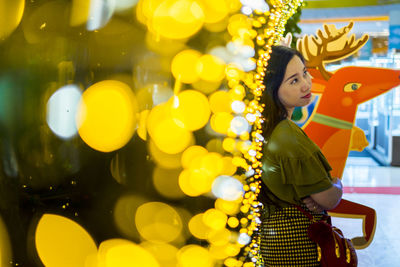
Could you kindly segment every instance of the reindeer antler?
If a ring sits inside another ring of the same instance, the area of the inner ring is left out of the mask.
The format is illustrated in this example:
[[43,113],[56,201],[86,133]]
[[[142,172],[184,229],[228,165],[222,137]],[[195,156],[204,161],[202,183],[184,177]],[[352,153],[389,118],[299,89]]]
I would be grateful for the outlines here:
[[301,39],[298,40],[297,44],[297,48],[304,56],[307,62],[307,67],[318,69],[325,80],[329,80],[332,74],[325,69],[325,63],[339,60],[349,56],[359,50],[368,40],[368,35],[364,34],[361,38],[356,41],[355,35],[353,33],[349,38],[347,35],[352,28],[354,24],[352,21],[347,25],[338,30],[337,30],[335,26],[330,27],[324,23],[324,33],[319,29],[317,32],[317,36],[310,36],[306,35]]

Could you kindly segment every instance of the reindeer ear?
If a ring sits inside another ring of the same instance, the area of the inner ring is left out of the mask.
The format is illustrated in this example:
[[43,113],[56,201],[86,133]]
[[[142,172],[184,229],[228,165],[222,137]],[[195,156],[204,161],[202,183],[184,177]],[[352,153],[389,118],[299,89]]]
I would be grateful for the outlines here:
[[290,47],[292,40],[292,35],[289,31],[289,33],[287,33],[285,37],[281,38],[280,42],[278,43],[283,46]]

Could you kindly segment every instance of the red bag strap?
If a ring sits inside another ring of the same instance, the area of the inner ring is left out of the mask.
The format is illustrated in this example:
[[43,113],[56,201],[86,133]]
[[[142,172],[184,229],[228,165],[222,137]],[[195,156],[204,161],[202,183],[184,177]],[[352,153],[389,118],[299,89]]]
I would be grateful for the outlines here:
[[311,220],[310,221],[314,222],[316,221],[314,217],[308,212],[302,208],[302,207],[298,205],[294,205],[295,207],[307,217]]
[[[311,222],[317,222],[317,220],[312,216],[313,215],[302,208],[302,207],[298,205],[294,205],[298,210],[302,212],[305,216],[309,218]],[[329,225],[332,225],[330,216],[325,214],[324,214],[322,218],[322,220],[326,221]]]

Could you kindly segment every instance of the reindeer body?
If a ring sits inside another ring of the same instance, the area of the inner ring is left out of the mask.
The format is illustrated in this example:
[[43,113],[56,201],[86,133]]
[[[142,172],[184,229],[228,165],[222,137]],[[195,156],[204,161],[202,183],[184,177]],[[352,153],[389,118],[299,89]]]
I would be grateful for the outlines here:
[[[321,94],[320,98],[313,113],[303,128],[307,134],[321,149],[333,169],[331,173],[333,177],[341,178],[344,170],[349,151],[354,150],[362,151],[368,144],[363,131],[355,126],[354,123],[358,105],[392,89],[400,84],[400,71],[380,68],[354,67],[344,67],[333,73],[325,71],[324,62],[332,62],[346,57],[354,53],[364,45],[369,38],[366,34],[356,42],[354,34],[349,39],[346,35],[352,27],[353,22],[339,30],[324,24],[325,33],[319,30],[316,37],[306,35],[303,39],[299,40],[297,45],[298,49],[305,57],[309,69],[313,78],[313,93]],[[329,212],[332,216],[363,219],[363,237],[352,238],[355,247],[359,249],[367,247],[373,239],[376,225],[376,213],[374,209],[357,203],[342,199],[338,206]],[[328,49],[328,44],[335,41],[339,43],[335,49]]]
[[347,156],[349,152],[349,146],[351,134],[351,129],[339,129],[326,126],[325,127],[318,123],[312,121],[308,126],[304,129],[308,136],[313,140],[319,140],[314,142],[321,148],[321,150],[326,157],[332,168],[331,173],[332,177],[342,177],[343,170],[346,163]]
[[[346,67],[337,71],[328,81],[314,113],[310,118],[310,122],[303,127],[308,136],[319,146],[333,168],[332,172],[332,176],[337,177],[342,177],[348,154],[350,150],[356,150],[361,151],[368,145],[367,141],[353,140],[358,136],[353,133],[358,130],[354,125],[358,105],[392,89],[400,84],[400,71],[380,68],[354,67]],[[354,84],[357,85],[355,90],[348,90]],[[314,83],[320,83],[316,79]]]

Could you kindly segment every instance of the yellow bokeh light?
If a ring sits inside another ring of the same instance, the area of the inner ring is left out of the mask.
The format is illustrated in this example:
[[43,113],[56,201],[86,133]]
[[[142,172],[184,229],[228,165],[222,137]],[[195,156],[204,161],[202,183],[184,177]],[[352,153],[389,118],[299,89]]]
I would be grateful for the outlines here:
[[223,19],[217,22],[213,23],[206,23],[204,24],[204,28],[211,32],[221,32],[225,30],[226,30],[229,21],[229,17],[228,16]]
[[209,96],[209,99],[210,107],[213,113],[224,112],[229,113],[233,112],[231,107],[232,103],[232,99],[230,95],[227,91],[221,91],[223,90],[215,92]]
[[228,257],[230,255],[227,255],[225,247],[227,246],[225,245],[219,246],[212,244],[211,244],[209,248],[210,255],[214,258],[220,260],[222,260]]
[[233,152],[235,150],[236,146],[236,140],[232,138],[228,138],[230,137],[224,139],[222,145],[225,151],[226,150],[228,152]]
[[147,118],[150,112],[149,110],[143,110],[143,111],[139,113],[139,117],[138,124],[137,133],[140,138],[145,141],[147,140],[147,127],[146,129]]
[[5,224],[4,223],[2,218],[0,216],[0,266],[5,267],[11,266],[12,258],[11,244],[10,241],[8,232]]
[[176,169],[181,167],[181,161],[182,153],[172,154],[165,153],[158,148],[153,141],[150,140],[149,145],[149,151],[152,158],[158,166],[168,169]]
[[89,0],[73,0],[72,3],[70,21],[70,25],[74,27],[74,26],[78,26],[86,23],[88,19],[91,1]]
[[184,83],[193,83],[199,80],[199,76],[197,72],[197,64],[201,56],[201,53],[195,50],[189,49],[181,52],[176,55],[173,59],[171,65],[171,71],[174,77]]
[[231,36],[236,36],[245,37],[249,34],[248,33],[252,28],[252,20],[248,17],[246,15],[240,14],[236,14],[232,16],[229,18],[228,31],[229,32]]
[[240,157],[234,157],[232,162],[235,166],[245,168],[243,169],[247,169],[248,165],[245,159]]
[[170,120],[165,120],[160,122],[156,127],[155,134],[154,132],[153,140],[159,149],[164,152],[170,154],[175,154],[179,153],[189,146],[192,140],[193,136],[190,132],[176,125],[172,119],[168,119]]
[[[24,18],[21,22],[25,39],[27,43],[32,44],[42,43],[46,41],[53,40],[62,36],[62,32],[65,32],[66,28],[66,24],[65,9],[69,8],[69,3],[60,1],[46,1],[24,13]],[[65,60],[61,53],[54,54],[50,53],[47,58],[48,62],[55,65],[60,63],[60,61]],[[3,14],[3,6],[0,6],[2,18],[0,20],[6,19],[5,20],[7,24],[11,21],[10,25],[14,24],[19,14]],[[7,1],[1,0],[0,2],[6,2],[10,3],[15,1]],[[4,12],[11,11],[6,8]],[[68,40],[63,39],[64,44]],[[10,16],[16,16],[15,18],[7,17]],[[22,10],[17,11],[22,13]],[[8,30],[8,27],[4,28]]]
[[174,106],[171,113],[174,120],[178,125],[181,125],[188,130],[193,131],[197,130],[205,126],[208,121],[211,112],[210,109],[207,97],[203,94],[197,91],[191,90],[185,90],[179,94],[175,100]]
[[139,239],[140,237],[139,233],[136,228],[135,224],[133,220],[133,217],[138,207],[147,202],[145,198],[138,195],[134,195],[124,195],[119,198],[116,202],[113,212],[114,222],[117,228],[121,235],[127,238],[132,239]]
[[241,245],[237,243],[234,244],[230,243],[225,246],[225,251],[228,256],[232,257],[237,255],[238,254],[239,254],[241,247]]
[[[160,267],[160,265],[153,255],[148,251],[140,246],[130,241],[122,239],[110,239],[102,242],[99,247],[98,258],[98,267],[118,267],[125,266],[140,267],[144,266],[153,267]],[[72,266],[77,266],[75,265],[69,265]]]
[[237,146],[240,152],[244,154],[248,153],[248,152],[251,147],[251,142],[249,141],[239,141],[237,144]]
[[196,188],[196,191],[203,193],[207,193],[207,192],[211,191],[212,183],[215,177],[216,176],[212,175],[212,170],[202,168],[200,169],[194,169],[190,170],[189,178],[189,182],[192,188]]
[[196,188],[195,188],[191,185],[190,180],[191,170],[183,170],[179,176],[179,180],[178,180],[181,190],[187,195],[193,197],[198,196],[202,194],[203,193]]
[[163,196],[167,198],[174,199],[178,199],[183,197],[186,195],[182,191],[179,186],[179,176],[181,172],[181,169],[165,169],[158,166],[154,169],[153,176],[153,183],[156,190]]
[[8,37],[17,27],[21,21],[25,6],[25,0],[12,0],[14,1],[1,0],[0,3],[0,41],[1,41]]
[[210,191],[212,185],[213,177],[208,176],[208,175],[205,171],[200,169],[196,169],[192,170],[193,169],[188,169],[182,171],[179,177],[179,185],[181,189],[186,195],[194,197]]
[[142,88],[137,91],[136,96],[137,98],[139,111],[150,110],[153,106],[152,96],[152,92],[151,87],[147,86]]
[[214,178],[222,172],[224,165],[221,154],[214,152],[209,152],[201,158],[200,168],[210,176]]
[[219,58],[215,56],[207,54],[200,57],[198,61],[196,66],[196,70],[200,78],[206,81],[215,82],[221,81],[225,76],[225,63]]
[[175,246],[165,243],[157,243],[146,241],[140,244],[140,246],[144,248],[151,253],[155,257],[162,267],[176,267],[177,265],[177,258],[176,256],[178,252],[178,250]]
[[230,80],[234,81],[236,85],[237,81],[238,81],[243,79],[245,75],[243,71],[239,65],[234,63],[231,63],[227,65],[225,70],[225,74],[229,82],[230,82]]
[[224,228],[216,231],[210,231],[207,236],[207,240],[210,242],[208,243],[219,246],[226,245],[229,241],[231,237],[231,233],[228,229]]
[[234,258],[228,258],[224,261],[224,265],[228,267],[231,267],[242,266],[243,263],[242,262],[237,260]]
[[222,175],[226,175],[230,176],[236,173],[237,167],[232,163],[233,158],[227,156],[222,158],[223,164],[223,168],[220,174]]
[[239,211],[240,206],[240,202],[236,201],[229,201],[218,198],[215,202],[215,208],[228,215],[236,215]]
[[204,13],[202,7],[194,0],[165,0],[156,8],[151,21],[150,30],[153,30],[157,34],[170,39],[185,39],[197,33],[202,27],[204,23]]
[[158,202],[149,202],[142,205],[136,210],[135,219],[135,223],[138,230],[140,234],[145,240],[157,242],[170,242],[177,238],[181,234],[182,230],[182,221],[177,211],[170,206],[164,203]]
[[219,112],[212,115],[210,123],[211,127],[215,132],[227,135],[230,127],[231,122],[234,117],[230,113],[224,112]]
[[181,40],[173,40],[164,38],[160,38],[160,36],[157,36],[150,32],[147,32],[145,42],[146,40],[146,46],[151,50],[161,55],[166,56],[170,56],[175,54],[181,50],[185,47],[185,43]]
[[80,137],[92,148],[103,152],[109,152],[123,147],[131,138],[135,130],[136,124],[136,119],[137,105],[135,97],[129,86],[119,81],[107,80],[95,84],[91,86],[83,93],[81,102],[78,111],[77,124]]
[[40,259],[45,266],[52,267],[57,267],[84,266],[87,256],[97,252],[97,247],[94,241],[88,233],[79,225],[75,222],[65,217],[52,214],[44,214],[40,219],[36,228],[35,235],[35,241],[36,249]]
[[246,93],[245,88],[241,85],[237,85],[230,90],[229,91],[230,98],[234,101],[235,100],[241,100],[245,97]]
[[214,138],[210,140],[209,140],[206,145],[206,149],[210,152],[216,152],[222,154],[226,153],[225,152],[222,145],[222,140],[218,138]]
[[182,236],[181,234],[182,239],[177,239],[173,241],[173,244],[179,247],[183,246],[186,242],[186,240],[192,237],[188,227],[189,222],[193,215],[188,209],[183,208],[179,207],[175,207],[181,218],[183,223]]
[[183,267],[210,267],[214,266],[214,263],[207,249],[197,245],[187,245],[179,250],[178,255],[178,266]]
[[212,229],[215,230],[220,230],[224,228],[228,219],[226,214],[219,210],[215,209],[209,209],[204,213],[203,218],[203,222]]
[[227,0],[228,7],[229,9],[229,13],[231,14],[236,13],[242,8],[242,4],[240,0]]
[[140,16],[138,17],[139,21],[145,24],[147,23],[147,20],[151,20],[155,11],[158,7],[164,0],[141,0],[138,2],[137,9],[139,10]]
[[213,92],[219,88],[221,84],[221,81],[214,82],[206,81],[201,79],[193,83],[192,84],[193,88],[205,94],[209,94]]
[[203,218],[204,213],[201,213],[196,215],[191,218],[188,224],[189,229],[192,235],[199,239],[206,239],[208,235],[208,234],[212,229],[204,223]]
[[184,168],[188,168],[190,167],[192,162],[198,157],[200,157],[205,155],[208,153],[207,149],[201,146],[199,146],[195,145],[197,146],[192,146],[188,148],[183,152],[181,160],[182,166]]
[[155,144],[159,149],[165,153],[172,154],[176,154],[181,152],[189,146],[192,141],[193,137],[191,132],[177,125],[174,121],[171,115],[171,105],[169,102],[157,106],[152,109],[148,117],[147,122],[147,128],[148,132]]
[[230,217],[228,220],[228,225],[232,228],[236,228],[239,224],[239,220],[235,217]]
[[203,6],[205,17],[204,21],[207,23],[215,23],[220,21],[226,17],[228,15],[229,9],[228,5],[226,0],[201,0],[201,2]]

